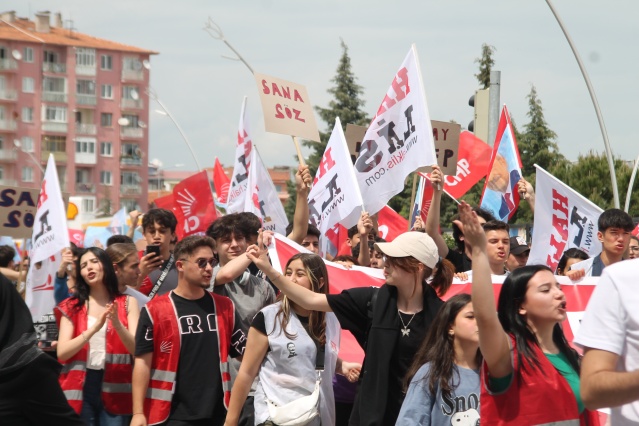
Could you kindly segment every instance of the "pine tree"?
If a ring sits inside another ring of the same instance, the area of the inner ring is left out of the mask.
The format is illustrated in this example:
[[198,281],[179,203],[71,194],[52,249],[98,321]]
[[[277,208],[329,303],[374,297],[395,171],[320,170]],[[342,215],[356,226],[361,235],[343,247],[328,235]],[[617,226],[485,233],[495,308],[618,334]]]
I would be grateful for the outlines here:
[[482,46],[482,54],[481,58],[476,58],[474,62],[479,63],[479,73],[475,75],[480,84],[485,89],[490,87],[490,74],[492,67],[494,64],[494,60],[492,57],[495,51],[496,51],[495,47],[484,43]]
[[[335,97],[329,103],[328,108],[315,107],[319,116],[326,124],[326,132],[320,132],[320,142],[308,141],[302,142],[306,146],[312,148],[312,152],[307,160],[311,175],[314,176],[325,150],[335,123],[335,118],[339,117],[344,131],[347,124],[368,125],[370,121],[363,110],[364,102],[362,98],[363,88],[357,83],[357,79],[353,72],[347,46],[341,39],[342,56],[339,61],[335,76],[331,81],[335,85],[326,91]],[[290,222],[295,211],[296,196],[294,182],[289,182],[287,188],[290,195],[285,209]]]

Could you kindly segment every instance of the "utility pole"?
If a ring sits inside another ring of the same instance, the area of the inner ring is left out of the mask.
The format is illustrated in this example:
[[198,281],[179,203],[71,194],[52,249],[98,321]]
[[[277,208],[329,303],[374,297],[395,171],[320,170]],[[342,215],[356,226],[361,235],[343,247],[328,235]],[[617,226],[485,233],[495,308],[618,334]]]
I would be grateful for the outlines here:
[[490,74],[489,107],[488,116],[488,138],[487,143],[493,147],[497,130],[500,117],[500,83],[501,71],[491,71]]

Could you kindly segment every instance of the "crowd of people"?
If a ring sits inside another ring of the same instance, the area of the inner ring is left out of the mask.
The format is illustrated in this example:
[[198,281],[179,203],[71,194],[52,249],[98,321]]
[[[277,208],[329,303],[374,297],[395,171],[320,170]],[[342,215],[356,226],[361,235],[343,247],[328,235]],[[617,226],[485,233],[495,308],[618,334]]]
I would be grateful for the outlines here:
[[[440,233],[441,171],[435,165],[431,177],[435,189],[427,220],[416,219],[413,229],[388,242],[378,236],[376,218],[365,212],[348,234],[349,255],[319,257],[322,235],[309,221],[307,199],[311,178],[307,168],[301,166],[296,176],[299,203],[287,237],[308,249],[285,260],[282,270],[271,262],[267,251],[273,237],[252,213],[233,213],[217,218],[201,236],[176,237],[177,219],[171,211],[154,208],[144,213],[140,224],[147,248],[139,251],[129,235],[112,236],[105,247],[65,248],[54,282],[55,314],[59,334],[54,345],[58,363],[39,349],[29,311],[15,288],[28,268],[14,268],[12,248],[0,246],[0,425],[180,426],[193,425],[480,425],[599,425],[598,408],[613,407],[609,420],[613,426],[639,423],[639,293],[633,291],[632,280],[639,255],[639,240],[631,235],[633,219],[618,208],[602,212],[597,226],[603,252],[592,258],[574,247],[565,251],[555,271],[543,265],[527,265],[530,246],[490,213],[462,202],[452,224],[455,247],[450,249]],[[564,275],[575,281],[587,276],[601,276],[573,344],[567,340],[562,325],[567,317],[567,302],[556,276]],[[340,282],[347,290],[333,294],[325,261],[383,269],[385,283],[380,287]],[[350,331],[365,353],[362,363],[339,357],[341,329]],[[455,278],[472,282],[471,293],[446,296]],[[518,188],[534,210],[533,186],[522,180]],[[493,282],[497,275],[503,282],[496,303]],[[140,217],[132,213],[132,230]]]

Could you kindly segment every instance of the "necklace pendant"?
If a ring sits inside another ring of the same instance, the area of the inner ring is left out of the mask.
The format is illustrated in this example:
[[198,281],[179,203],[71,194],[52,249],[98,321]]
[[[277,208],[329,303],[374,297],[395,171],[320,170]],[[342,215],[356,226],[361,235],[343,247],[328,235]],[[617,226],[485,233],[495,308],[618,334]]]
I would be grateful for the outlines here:
[[409,337],[410,329],[407,328],[407,327],[403,327],[405,328],[402,328],[401,332],[403,337]]

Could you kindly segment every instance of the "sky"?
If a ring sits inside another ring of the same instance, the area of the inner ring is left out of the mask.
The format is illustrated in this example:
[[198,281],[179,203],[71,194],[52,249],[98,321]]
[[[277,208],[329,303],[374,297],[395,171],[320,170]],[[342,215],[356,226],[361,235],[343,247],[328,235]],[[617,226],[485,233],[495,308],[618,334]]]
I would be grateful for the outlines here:
[[[560,151],[572,161],[589,151],[604,152],[603,139],[587,88],[571,49],[545,0],[520,0],[386,1],[372,0],[274,1],[148,0],[93,2],[74,0],[30,0],[11,6],[19,16],[32,16],[37,11],[61,12],[64,20],[72,19],[75,31],[160,52],[151,58],[151,85],[185,132],[202,167],[213,166],[216,155],[224,165],[232,165],[242,99],[247,96],[251,136],[267,166],[295,165],[295,149],[290,136],[266,133],[256,84],[250,72],[242,63],[221,57],[234,55],[222,41],[213,39],[203,28],[209,17],[222,28],[225,37],[256,71],[305,85],[312,103],[325,108],[332,97],[327,93],[341,56],[340,37],[348,46],[353,71],[364,90],[365,112],[373,116],[412,43],[416,43],[431,120],[454,120],[465,127],[474,114],[467,101],[478,87],[476,75],[483,42],[496,47],[494,70],[501,71],[501,104],[506,104],[520,131],[528,121],[527,95],[534,84],[550,128],[556,132]],[[590,0],[556,0],[552,1],[582,57],[598,98],[614,156],[633,161],[639,153],[639,52],[635,45],[639,37],[639,3],[635,0],[598,1]],[[149,120],[150,148],[148,160],[159,159],[165,169],[196,170],[196,163],[170,119],[153,111],[159,106],[153,103]],[[316,116],[321,131],[331,130]]]

